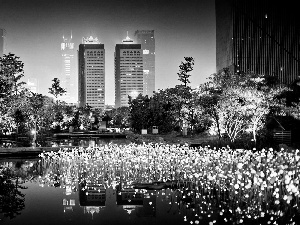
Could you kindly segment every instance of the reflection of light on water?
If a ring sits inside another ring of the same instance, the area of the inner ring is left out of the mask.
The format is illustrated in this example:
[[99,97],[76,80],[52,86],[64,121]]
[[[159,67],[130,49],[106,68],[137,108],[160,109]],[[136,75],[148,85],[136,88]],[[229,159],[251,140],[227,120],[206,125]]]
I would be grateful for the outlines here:
[[88,206],[84,207],[84,213],[87,213],[92,215],[92,220],[95,212],[96,213],[98,214],[103,207],[91,206]]
[[116,144],[122,144],[122,145],[131,143],[131,141],[125,138],[93,138],[79,139],[77,138],[75,139],[55,140],[51,142],[51,146],[54,147],[96,147],[102,145],[107,145],[111,143]]
[[[58,183],[66,187],[67,181],[74,191],[76,186],[71,184],[78,182],[82,183],[81,190],[87,193],[109,188],[114,188],[118,190],[117,197],[127,191],[128,202],[139,201],[134,195],[139,193],[143,194],[141,201],[144,201],[154,193],[146,190],[153,190],[161,194],[162,198],[170,207],[170,211],[179,212],[183,211],[192,213],[192,218],[188,213],[184,219],[193,223],[207,217],[213,223],[217,215],[225,221],[233,221],[240,223],[248,219],[255,220],[263,217],[273,222],[286,218],[296,213],[299,207],[299,161],[300,157],[298,149],[293,153],[267,151],[263,150],[255,153],[247,150],[240,150],[234,151],[228,148],[224,148],[217,150],[212,150],[208,148],[202,148],[198,150],[191,149],[187,146],[153,145],[136,145],[132,144],[120,146],[108,144],[92,148],[81,148],[42,154],[40,164],[47,171],[40,180],[41,184],[49,184],[53,186]],[[57,171],[61,171],[60,177],[56,176]],[[153,201],[149,199],[148,206]],[[170,191],[158,191],[166,189]],[[128,212],[132,213],[131,207]]]
[[137,207],[141,207],[143,206],[131,205],[124,205],[122,206],[123,208],[127,213],[127,214],[131,214],[133,210],[134,211]]

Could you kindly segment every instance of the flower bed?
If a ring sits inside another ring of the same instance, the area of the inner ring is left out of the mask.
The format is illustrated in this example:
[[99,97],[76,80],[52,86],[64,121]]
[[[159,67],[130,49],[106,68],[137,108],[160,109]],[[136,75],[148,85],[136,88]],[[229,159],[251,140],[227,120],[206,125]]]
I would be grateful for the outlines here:
[[[101,182],[108,187],[120,183],[131,188],[142,186],[161,189],[170,181],[173,185],[167,187],[193,191],[194,202],[211,200],[219,202],[213,206],[219,210],[220,215],[225,213],[222,205],[226,204],[226,210],[232,213],[241,223],[245,218],[254,219],[264,217],[267,213],[269,220],[273,222],[284,217],[289,213],[297,213],[299,205],[299,175],[300,155],[298,150],[289,153],[282,150],[276,153],[271,149],[254,152],[250,150],[233,150],[229,148],[211,149],[209,147],[193,149],[188,146],[155,144],[145,144],[141,145],[133,144],[119,146],[110,144],[91,148],[75,148],[70,151],[61,150],[57,152],[44,153],[40,155],[43,163],[49,163],[59,166],[61,172],[67,169],[69,174],[81,174],[81,178],[87,183],[92,183],[96,180]],[[51,181],[55,173],[49,173],[47,179]],[[161,186],[156,186],[159,181]],[[84,171],[79,170],[84,167]]]

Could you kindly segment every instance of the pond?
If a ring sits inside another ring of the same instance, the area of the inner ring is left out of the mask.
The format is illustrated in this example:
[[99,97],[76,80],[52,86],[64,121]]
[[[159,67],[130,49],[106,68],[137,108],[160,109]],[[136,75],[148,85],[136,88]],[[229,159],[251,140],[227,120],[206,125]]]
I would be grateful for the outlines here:
[[69,151],[61,150],[57,152],[43,153],[38,158],[16,159],[0,159],[0,223],[7,224],[137,224],[252,224],[299,224],[299,175],[298,171],[299,153],[275,153],[271,151],[256,153],[248,151],[234,151],[230,149],[212,150],[207,148],[201,149],[192,149],[187,146],[151,145],[124,145],[109,144],[91,148],[75,148]]
[[[59,146],[64,147],[64,146],[85,147],[89,147],[112,143],[115,144],[129,144],[132,142],[131,141],[125,138],[82,138],[78,137],[80,138],[57,139],[52,138],[42,143],[37,143],[37,146],[46,147],[55,147]],[[13,140],[9,139],[0,139],[0,148],[22,147],[32,146],[31,145],[30,141],[26,140],[22,143],[22,141],[17,142]]]

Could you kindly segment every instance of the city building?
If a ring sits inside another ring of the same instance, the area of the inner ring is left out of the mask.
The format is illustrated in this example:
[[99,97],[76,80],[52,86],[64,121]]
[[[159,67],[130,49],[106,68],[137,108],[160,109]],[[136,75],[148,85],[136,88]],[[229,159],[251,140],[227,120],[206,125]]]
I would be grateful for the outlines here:
[[289,84],[295,80],[300,74],[300,39],[299,14],[294,3],[289,1],[285,2],[279,2],[268,0],[215,0],[216,18],[216,68],[217,72],[227,67],[233,72],[252,72],[263,75],[276,76],[281,83]]
[[6,39],[5,41],[6,37],[6,30],[1,28],[0,29],[0,57],[4,56],[2,55],[6,53]]
[[128,106],[128,96],[135,98],[140,94],[143,94],[143,52],[142,54],[141,44],[134,44],[132,40],[127,35],[126,39],[122,40],[122,44],[117,44],[115,47],[115,104],[116,108],[124,106]]
[[28,90],[34,93],[39,93],[39,83],[37,78],[28,78],[25,86],[27,86],[25,87],[29,89]]
[[141,44],[141,47],[143,51],[143,68],[144,82],[144,86],[143,95],[145,95],[152,96],[154,91],[155,91],[155,45],[154,30],[137,30],[135,33],[136,40],[138,44]]
[[68,103],[77,103],[78,99],[77,100],[78,92],[78,84],[76,72],[77,72],[75,55],[76,51],[74,47],[74,43],[72,41],[72,33],[70,37],[71,38],[65,38],[67,37],[63,36],[63,41],[61,44],[62,66],[62,77],[61,82],[62,86],[66,91],[65,95],[63,96],[62,97],[62,101],[63,100]]
[[99,42],[98,38],[94,38],[91,36],[87,38],[83,38],[82,42],[79,46],[78,59],[79,57],[78,66],[78,95],[79,107],[83,107],[87,104],[95,109],[104,109],[105,105],[105,52],[104,45]]

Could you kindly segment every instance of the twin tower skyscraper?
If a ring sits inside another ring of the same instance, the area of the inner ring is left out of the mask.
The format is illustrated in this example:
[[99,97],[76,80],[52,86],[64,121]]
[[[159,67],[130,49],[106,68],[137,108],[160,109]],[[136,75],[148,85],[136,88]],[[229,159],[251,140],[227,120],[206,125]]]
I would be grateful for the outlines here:
[[[140,94],[151,96],[155,90],[155,45],[154,30],[137,30],[135,33],[136,41],[134,41],[127,36],[120,44],[116,44],[115,48],[114,57],[115,96],[115,107],[128,106],[128,96],[136,97]],[[78,95],[78,106],[83,107],[87,104],[93,108],[105,109],[105,50],[104,45],[98,39],[91,36],[87,38],[83,38],[78,51],[78,71],[77,82],[73,72],[72,64],[75,59],[73,53],[74,45],[71,40],[66,38],[61,45],[63,64],[63,86],[67,91],[66,101],[74,102],[74,96]]]

